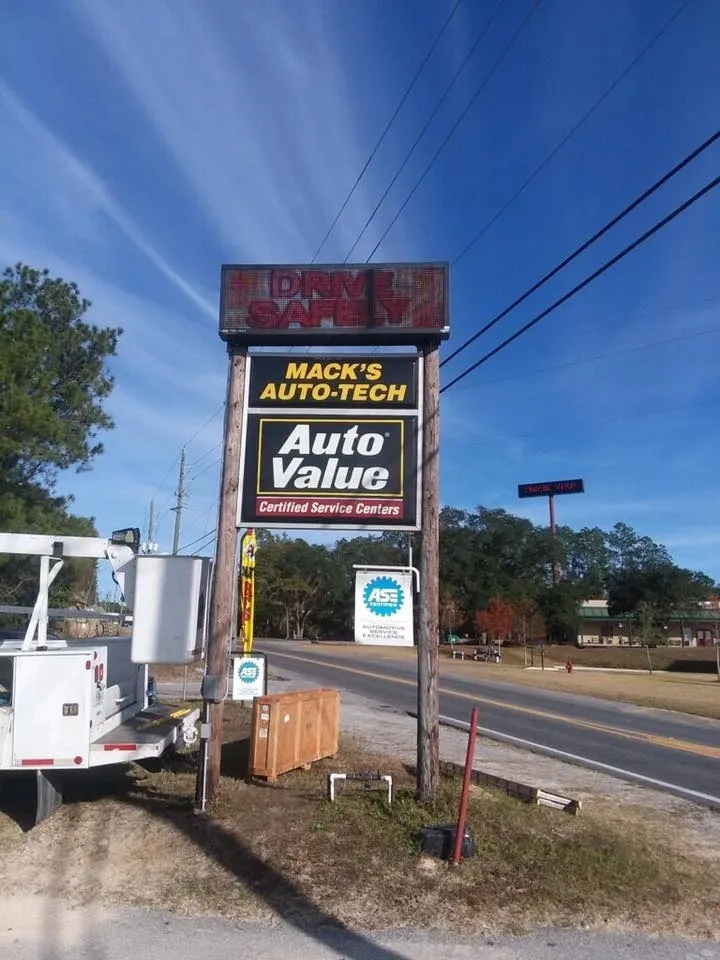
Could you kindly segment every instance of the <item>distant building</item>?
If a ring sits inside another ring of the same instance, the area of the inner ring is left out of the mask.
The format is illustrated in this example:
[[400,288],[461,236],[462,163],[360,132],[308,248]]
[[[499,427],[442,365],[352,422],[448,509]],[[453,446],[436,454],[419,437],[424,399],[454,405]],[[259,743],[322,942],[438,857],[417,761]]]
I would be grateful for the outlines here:
[[[587,646],[608,645],[618,646],[623,645],[640,644],[635,636],[630,640],[630,628],[631,618],[630,614],[610,617],[606,600],[589,600],[582,603],[580,611],[580,626],[578,632],[578,644]],[[708,602],[699,608],[688,611],[674,611],[667,623],[664,642],[671,646],[713,646],[716,640],[720,638],[720,610],[717,603]]]

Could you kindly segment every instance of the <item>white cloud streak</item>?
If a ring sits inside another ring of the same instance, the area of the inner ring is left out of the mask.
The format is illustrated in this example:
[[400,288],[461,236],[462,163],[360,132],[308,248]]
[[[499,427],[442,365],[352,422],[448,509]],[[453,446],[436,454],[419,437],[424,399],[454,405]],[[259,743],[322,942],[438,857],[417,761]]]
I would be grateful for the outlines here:
[[[49,130],[10,88],[7,84],[0,80],[0,103],[9,121],[15,125],[29,142],[31,155],[42,158],[42,164],[64,183],[69,183],[73,190],[73,195],[88,208],[105,215],[157,269],[201,311],[215,320],[217,316],[217,309],[210,301],[199,293],[178,274],[147,238],[139,226],[115,199],[99,176],[70,149],[59,137]],[[55,184],[54,196],[62,197],[61,184]]]
[[249,12],[247,7],[200,5],[182,0],[141,5],[130,3],[99,4],[91,0],[81,0],[73,7],[89,37],[104,49],[200,204],[226,253],[224,258],[272,262],[308,259],[323,218],[354,177],[358,163],[355,135],[343,91],[342,73],[318,9],[307,6],[276,11],[270,4]]

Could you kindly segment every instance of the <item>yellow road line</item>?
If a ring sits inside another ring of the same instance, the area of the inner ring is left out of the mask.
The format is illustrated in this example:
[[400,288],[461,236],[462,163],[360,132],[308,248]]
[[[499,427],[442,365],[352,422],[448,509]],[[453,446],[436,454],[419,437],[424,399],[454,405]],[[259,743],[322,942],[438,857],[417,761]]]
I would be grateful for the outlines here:
[[[616,727],[606,724],[562,715],[539,709],[441,687],[439,692],[477,703],[482,703],[549,720],[561,722],[574,726],[687,753],[691,753],[711,759],[720,759],[720,747],[712,747],[690,741],[686,741],[671,737],[665,737]],[[274,651],[273,656],[294,660],[307,664],[314,664],[371,678],[408,686],[416,688],[416,681],[325,661],[313,656],[307,657]]]

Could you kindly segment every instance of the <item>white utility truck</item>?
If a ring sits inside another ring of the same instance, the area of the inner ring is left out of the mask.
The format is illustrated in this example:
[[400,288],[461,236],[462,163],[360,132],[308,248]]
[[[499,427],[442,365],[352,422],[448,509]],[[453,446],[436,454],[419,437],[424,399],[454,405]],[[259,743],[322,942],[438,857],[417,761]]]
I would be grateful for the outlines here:
[[[0,636],[0,788],[14,777],[32,774],[37,784],[35,824],[51,814],[62,802],[62,784],[74,771],[157,759],[181,744],[189,746],[196,742],[199,709],[175,709],[148,701],[148,663],[188,663],[203,657],[206,636],[211,564],[208,558],[138,554],[139,530],[130,528],[114,533],[110,539],[60,536],[0,533],[0,553],[39,557],[39,591],[34,607],[23,609],[31,616],[26,630]],[[74,640],[48,635],[48,619],[59,612],[49,609],[48,590],[66,558],[107,559],[132,617],[132,636]],[[19,612],[19,608],[4,607],[0,612]]]

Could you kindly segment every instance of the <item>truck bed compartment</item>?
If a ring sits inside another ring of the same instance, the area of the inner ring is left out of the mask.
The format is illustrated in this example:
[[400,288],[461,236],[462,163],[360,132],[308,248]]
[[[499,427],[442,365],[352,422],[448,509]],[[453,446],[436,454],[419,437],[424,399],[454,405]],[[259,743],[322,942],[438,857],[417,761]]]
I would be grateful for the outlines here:
[[91,744],[90,766],[95,766],[120,762],[124,759],[128,762],[160,756],[170,745],[184,743],[183,726],[193,726],[199,718],[199,709],[177,708],[164,705],[155,705],[140,712]]

